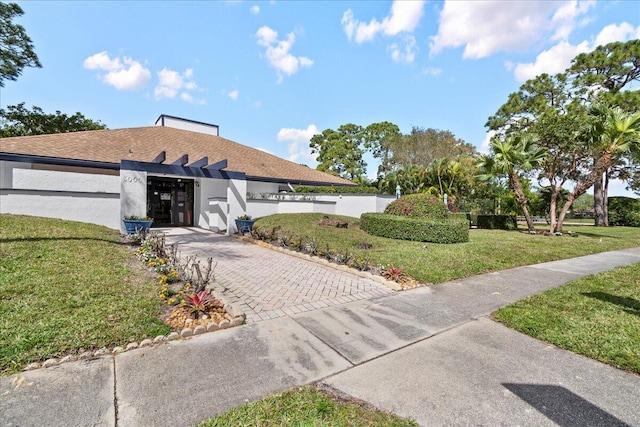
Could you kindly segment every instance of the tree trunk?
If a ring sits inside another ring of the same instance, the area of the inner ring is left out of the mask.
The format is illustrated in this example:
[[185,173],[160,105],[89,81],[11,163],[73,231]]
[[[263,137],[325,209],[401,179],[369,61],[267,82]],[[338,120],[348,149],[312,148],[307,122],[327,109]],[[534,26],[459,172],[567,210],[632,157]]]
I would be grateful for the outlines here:
[[568,196],[568,197],[562,208],[559,216],[557,225],[555,231],[556,232],[563,232],[563,223],[566,216],[566,215],[571,207],[572,204],[575,199],[573,193]]
[[535,231],[534,225],[528,210],[527,205],[528,201],[523,191],[519,178],[515,173],[511,173],[509,177],[510,185],[515,197],[516,201],[520,206],[522,210],[524,216],[527,223],[528,231]]
[[556,212],[557,208],[557,198],[559,193],[559,189],[554,185],[551,186],[550,205],[550,209],[549,213],[550,217],[550,232],[556,232],[557,220]]
[[605,173],[604,185],[603,194],[603,200],[604,222],[604,226],[607,227],[609,226],[608,217],[608,198],[609,176],[609,172],[608,169]]
[[606,221],[604,209],[604,191],[603,178],[601,175],[598,180],[594,184],[594,221],[595,219],[594,225],[598,227],[606,226],[605,223]]

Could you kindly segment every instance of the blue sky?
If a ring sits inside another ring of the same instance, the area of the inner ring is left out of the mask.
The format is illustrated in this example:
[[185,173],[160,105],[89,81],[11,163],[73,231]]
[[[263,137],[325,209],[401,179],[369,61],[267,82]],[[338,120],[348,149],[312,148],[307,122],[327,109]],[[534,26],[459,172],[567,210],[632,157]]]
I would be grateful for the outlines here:
[[[590,51],[600,44],[640,38],[640,1],[505,1],[355,1],[260,1],[18,2],[26,13],[19,20],[33,41],[43,69],[26,69],[17,82],[7,82],[0,92],[0,107],[23,102],[41,107],[46,111],[79,112],[112,128],[151,126],[161,113],[219,125],[222,137],[315,167],[308,145],[309,138],[315,133],[347,123],[363,125],[386,120],[396,124],[407,134],[414,125],[447,130],[482,150],[488,139],[484,123],[524,81],[542,72],[553,73],[563,71],[578,53]],[[612,187],[612,194],[624,194],[623,184]],[[377,166],[370,160],[367,172],[374,174]]]

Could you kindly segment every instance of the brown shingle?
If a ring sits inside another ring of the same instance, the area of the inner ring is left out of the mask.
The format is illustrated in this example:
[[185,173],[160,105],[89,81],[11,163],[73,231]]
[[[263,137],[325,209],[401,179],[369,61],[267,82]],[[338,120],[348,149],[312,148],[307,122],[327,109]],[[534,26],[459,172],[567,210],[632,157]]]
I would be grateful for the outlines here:
[[5,138],[0,139],[0,152],[71,159],[96,161],[119,164],[122,159],[149,162],[153,160],[161,151],[166,151],[166,163],[173,162],[183,155],[188,153],[190,164],[207,155],[210,164],[227,159],[229,164],[225,170],[243,172],[248,176],[287,181],[305,181],[337,185],[354,184],[349,181],[278,157],[244,145],[216,136],[195,132],[160,126],[90,131],[58,134]]

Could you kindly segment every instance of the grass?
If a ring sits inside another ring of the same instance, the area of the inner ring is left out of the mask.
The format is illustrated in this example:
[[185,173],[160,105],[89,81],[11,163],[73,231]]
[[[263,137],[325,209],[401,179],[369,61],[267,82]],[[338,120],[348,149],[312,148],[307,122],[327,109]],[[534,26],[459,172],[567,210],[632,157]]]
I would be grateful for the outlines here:
[[4,375],[16,372],[29,363],[106,346],[124,345],[131,341],[168,333],[170,329],[158,317],[161,306],[155,282],[147,278],[128,248],[121,243],[118,232],[94,225],[75,222],[24,216],[0,215],[0,372]]
[[[368,259],[370,263],[403,268],[405,273],[424,283],[437,283],[503,269],[619,249],[640,246],[640,228],[620,227],[603,228],[574,226],[565,226],[565,231],[571,230],[579,233],[578,237],[532,235],[511,231],[489,230],[471,230],[469,243],[440,244],[402,241],[369,235],[358,228],[356,218],[336,217],[350,222],[348,229],[318,226],[318,222],[324,214],[311,213],[307,214],[279,214],[257,219],[255,226],[269,229],[278,226],[299,236],[315,237],[335,250],[352,252],[356,257]],[[361,243],[369,243],[374,247],[368,250],[356,248]]]
[[221,427],[256,426],[260,427],[299,426],[312,426],[316,427],[333,426],[376,426],[385,427],[418,426],[413,420],[401,418],[393,414],[380,411],[358,401],[339,399],[313,386],[305,386],[270,396],[260,401],[245,404],[230,411],[204,421],[197,426],[202,427]]
[[536,338],[625,370],[640,374],[640,263],[580,279],[565,286],[536,295],[506,307],[494,313],[494,317],[508,326]]

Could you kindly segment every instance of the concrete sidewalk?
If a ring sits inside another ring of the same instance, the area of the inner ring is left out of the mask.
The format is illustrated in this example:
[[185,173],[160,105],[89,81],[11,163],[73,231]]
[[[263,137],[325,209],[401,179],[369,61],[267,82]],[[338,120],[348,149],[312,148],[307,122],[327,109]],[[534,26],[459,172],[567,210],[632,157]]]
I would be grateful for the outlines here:
[[640,378],[519,334],[489,320],[486,315],[503,305],[587,275],[640,261],[640,247],[509,270],[273,319],[150,348],[138,349],[113,357],[70,363],[0,379],[0,424],[4,426],[70,426],[79,425],[156,426],[187,426],[250,400],[297,385],[321,380],[347,393],[404,416],[411,416],[424,425],[483,425],[640,426]]

